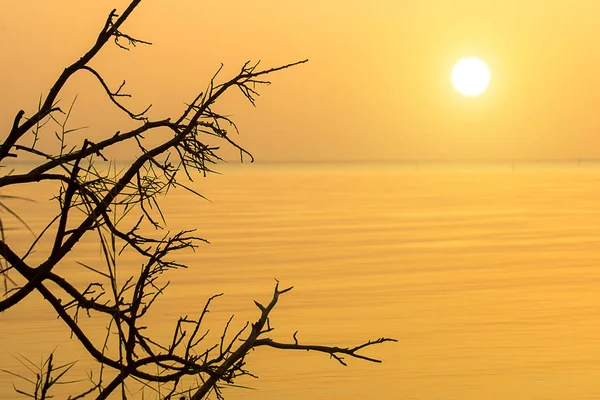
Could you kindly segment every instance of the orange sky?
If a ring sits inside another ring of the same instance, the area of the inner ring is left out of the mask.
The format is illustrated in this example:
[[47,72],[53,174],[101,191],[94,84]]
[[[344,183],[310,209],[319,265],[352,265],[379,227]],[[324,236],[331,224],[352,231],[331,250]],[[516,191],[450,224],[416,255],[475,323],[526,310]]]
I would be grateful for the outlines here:
[[[506,0],[494,2],[477,0],[363,1],[314,0],[300,1],[260,0],[252,1],[144,0],[122,31],[155,43],[150,47],[139,47],[128,53],[109,45],[92,64],[115,86],[126,78],[134,109],[153,102],[152,118],[173,115],[202,88],[222,61],[226,65],[224,77],[229,76],[246,60],[262,60],[267,67],[309,57],[309,64],[272,76],[273,85],[262,89],[256,110],[236,96],[224,98],[219,110],[233,116],[243,132],[239,140],[261,160],[363,160],[418,159],[463,160],[600,158],[600,0]],[[0,19],[0,46],[3,60],[0,81],[0,121],[6,133],[18,108],[33,110],[41,93],[46,91],[62,69],[89,49],[111,8],[125,9],[127,0],[82,1],[8,0],[3,3]],[[111,109],[95,82],[83,73],[67,87],[62,99],[66,104],[79,92],[74,124],[91,126],[87,132],[91,137],[122,128],[123,119]],[[486,94],[471,99],[457,94],[449,83],[452,66],[461,57],[472,55],[484,59],[491,69],[492,81]]]

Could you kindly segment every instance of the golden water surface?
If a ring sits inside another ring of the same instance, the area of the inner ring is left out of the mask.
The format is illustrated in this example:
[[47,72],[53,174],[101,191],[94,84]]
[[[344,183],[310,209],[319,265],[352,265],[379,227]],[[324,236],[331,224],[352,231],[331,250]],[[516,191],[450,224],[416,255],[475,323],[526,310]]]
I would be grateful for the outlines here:
[[[170,229],[194,228],[211,243],[181,257],[191,268],[170,273],[171,284],[146,323],[160,337],[169,340],[179,315],[198,315],[209,295],[222,292],[226,295],[214,303],[209,322],[217,333],[232,313],[237,327],[259,314],[252,300],[268,302],[276,279],[295,288],[282,298],[271,320],[274,338],[291,342],[295,330],[301,343],[352,345],[382,336],[397,338],[398,342],[367,349],[364,354],[385,360],[381,365],[351,359],[347,368],[321,354],[260,349],[249,355],[247,367],[260,379],[242,379],[237,383],[248,388],[225,388],[227,399],[385,399],[460,400],[541,399],[571,400],[600,399],[600,168],[588,166],[497,165],[493,166],[361,165],[287,165],[225,166],[223,175],[196,180],[194,186],[211,200],[201,200],[183,191],[172,192],[162,202]],[[37,294],[0,316],[0,368],[24,374],[28,371],[16,360],[22,355],[37,363],[53,349],[60,361],[80,360],[71,377],[85,379],[87,370],[96,366]],[[82,285],[87,272],[74,261],[101,266],[98,247],[86,242],[60,270]],[[57,206],[44,196],[36,203],[14,200],[8,203],[38,232],[43,226],[43,217]],[[17,247],[32,237],[4,212],[8,242]],[[0,399],[18,399],[11,386],[26,388],[25,382],[0,372]],[[105,333],[104,325],[82,317],[82,325],[100,339]],[[19,193],[34,197],[40,193],[33,185]],[[131,267],[126,256],[120,263],[124,272]],[[66,398],[64,388],[59,388],[56,398]]]

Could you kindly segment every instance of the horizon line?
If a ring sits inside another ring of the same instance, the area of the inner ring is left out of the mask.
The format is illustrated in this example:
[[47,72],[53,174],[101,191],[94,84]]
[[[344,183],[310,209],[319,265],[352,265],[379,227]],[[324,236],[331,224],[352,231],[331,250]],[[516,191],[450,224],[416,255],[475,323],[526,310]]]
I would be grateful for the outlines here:
[[[238,159],[227,159],[219,160],[217,164],[237,165],[240,164],[421,164],[521,164],[539,164],[543,163],[554,164],[574,163],[578,164],[585,163],[600,163],[600,157],[596,158],[547,158],[533,158],[497,159],[434,159],[436,158],[412,159],[344,159],[340,160],[300,159],[283,160],[275,159],[255,159],[253,163],[245,159],[243,162]],[[34,159],[16,159],[10,164],[28,164],[37,163]],[[111,159],[107,162],[127,163],[135,161],[135,159]],[[96,162],[103,163],[108,161],[96,160]]]

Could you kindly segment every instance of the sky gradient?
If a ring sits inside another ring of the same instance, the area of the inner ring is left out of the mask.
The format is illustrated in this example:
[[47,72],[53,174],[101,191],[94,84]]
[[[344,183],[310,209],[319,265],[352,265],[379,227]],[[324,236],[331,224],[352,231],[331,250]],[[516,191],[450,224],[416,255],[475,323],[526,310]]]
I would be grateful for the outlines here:
[[[194,95],[205,88],[210,76],[224,63],[223,79],[233,75],[245,60],[261,60],[265,68],[306,58],[311,62],[272,76],[273,85],[261,89],[256,110],[236,93],[223,98],[217,109],[233,117],[243,133],[239,141],[261,161],[408,160],[555,160],[600,158],[600,6],[597,0],[551,0],[544,3],[532,0],[507,0],[500,2],[429,0],[414,2],[380,1],[323,1],[283,2],[274,0],[201,2],[194,0],[168,1],[144,0],[122,29],[125,33],[154,43],[125,52],[111,44],[91,63],[114,88],[125,78],[127,91],[135,96],[127,103],[137,110],[152,102],[151,119],[177,115]],[[7,133],[16,112],[23,107],[29,115],[64,67],[76,60],[92,45],[111,8],[124,9],[128,1],[81,1],[5,0],[0,18],[0,47],[4,60],[0,82],[0,122]],[[132,125],[113,110],[92,77],[83,72],[67,87],[62,98],[67,105],[78,94],[73,124],[89,126],[85,133],[93,138]],[[491,70],[491,85],[483,95],[471,98],[459,95],[451,86],[450,75],[454,63],[466,55],[484,59]]]

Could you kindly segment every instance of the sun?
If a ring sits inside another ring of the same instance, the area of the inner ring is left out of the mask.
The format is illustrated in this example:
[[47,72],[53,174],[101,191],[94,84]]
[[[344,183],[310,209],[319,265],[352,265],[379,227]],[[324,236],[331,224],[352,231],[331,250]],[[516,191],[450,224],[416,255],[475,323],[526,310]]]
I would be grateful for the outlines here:
[[485,62],[478,58],[474,57],[467,57],[459,60],[454,67],[452,71],[452,84],[458,92],[466,96],[477,96],[484,92],[488,87],[490,80],[490,72]]

